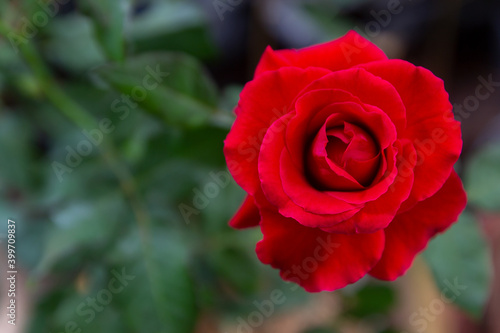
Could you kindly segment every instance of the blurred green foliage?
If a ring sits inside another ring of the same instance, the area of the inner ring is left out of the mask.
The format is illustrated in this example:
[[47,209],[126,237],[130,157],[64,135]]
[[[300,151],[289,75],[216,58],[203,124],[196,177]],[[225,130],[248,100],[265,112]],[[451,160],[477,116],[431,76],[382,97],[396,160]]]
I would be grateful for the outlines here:
[[465,183],[467,190],[469,202],[477,208],[489,211],[500,211],[500,187],[495,180],[500,179],[500,145],[496,144],[490,144],[476,154],[471,162],[466,174]]
[[[210,172],[224,172],[222,142],[231,123],[232,104],[219,109],[224,100],[199,60],[215,55],[215,48],[207,37],[206,21],[199,8],[191,2],[153,1],[139,14],[130,1],[76,1],[77,8],[37,26],[29,38],[23,39],[30,28],[23,19],[45,14],[36,1],[24,1],[21,7],[10,5],[2,14],[2,29],[6,36],[0,42],[0,86],[3,105],[0,112],[0,150],[5,162],[0,165],[2,215],[19,221],[17,232],[19,264],[29,271],[30,288],[40,295],[28,330],[35,332],[83,331],[136,332],[192,332],[199,312],[234,294],[251,294],[256,288],[258,276],[254,258],[250,256],[251,243],[243,236],[233,235],[226,223],[240,203],[244,193],[231,181],[220,191],[221,195],[186,222],[177,207],[181,203],[192,205],[193,189],[202,188],[211,181]],[[121,291],[114,293],[109,282],[122,270],[133,277]],[[56,15],[63,8],[50,7]]]
[[451,286],[458,285],[457,290],[451,293],[454,302],[474,316],[479,319],[483,313],[485,304],[489,296],[492,280],[491,257],[488,250],[484,245],[484,238],[480,231],[478,222],[470,212],[466,211],[460,217],[459,221],[443,234],[432,240],[424,254],[436,278],[436,282],[440,290],[449,290]]
[[[39,1],[24,0],[17,2],[1,2],[0,77],[0,217],[16,219],[19,265],[27,271],[29,292],[38,296],[27,332],[102,332],[192,332],[201,313],[215,313],[234,325],[238,316],[245,318],[256,308],[252,302],[267,299],[273,289],[285,290],[286,304],[277,306],[278,311],[304,304],[310,295],[281,281],[276,271],[259,263],[254,252],[254,246],[261,236],[259,230],[233,231],[226,224],[244,198],[244,192],[228,177],[222,152],[223,141],[233,121],[232,110],[237,103],[240,86],[217,87],[202,62],[217,56],[217,50],[210,37],[207,20],[201,8],[193,1],[150,1],[147,6],[125,0],[75,0],[76,8],[60,14],[61,7],[51,7],[54,14],[45,24],[33,24],[33,18],[44,13]],[[450,231],[431,244],[425,254],[439,282],[460,276],[470,288],[456,303],[474,314],[479,314],[486,300],[489,276],[487,256],[473,217],[469,212]],[[367,318],[385,315],[395,306],[395,292],[390,285],[368,281],[353,292],[342,292],[343,317]],[[499,210],[494,179],[499,179],[497,148],[479,154],[468,169],[467,183],[471,201],[478,207]],[[322,22],[319,5],[306,8],[308,12]],[[124,272],[129,278],[117,283],[124,288],[109,284]],[[333,332],[334,324],[327,328],[318,328],[306,332]],[[191,207],[184,215],[180,205]],[[392,331],[391,324],[386,322],[386,332]],[[339,27],[328,27],[336,35]]]

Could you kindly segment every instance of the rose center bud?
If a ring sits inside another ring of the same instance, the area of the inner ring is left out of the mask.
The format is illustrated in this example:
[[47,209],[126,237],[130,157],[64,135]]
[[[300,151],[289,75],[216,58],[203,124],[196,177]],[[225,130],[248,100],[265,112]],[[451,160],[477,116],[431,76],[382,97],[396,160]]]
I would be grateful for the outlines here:
[[370,133],[358,126],[350,123],[344,122],[343,124],[327,128],[326,124],[319,130],[310,147],[307,158],[307,167],[308,175],[312,182],[315,186],[324,190],[334,190],[351,191],[363,189],[370,185],[378,171],[380,156],[378,146],[374,141]]

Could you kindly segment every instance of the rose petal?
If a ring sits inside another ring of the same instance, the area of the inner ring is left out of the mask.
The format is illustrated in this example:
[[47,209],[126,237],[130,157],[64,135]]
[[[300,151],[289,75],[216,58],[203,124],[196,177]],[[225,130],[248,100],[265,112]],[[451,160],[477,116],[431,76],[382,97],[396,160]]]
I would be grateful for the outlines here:
[[[359,205],[354,205],[323,195],[323,199],[328,199],[332,205],[316,207],[320,209],[315,211],[310,211],[308,205],[302,206],[298,205],[285,193],[280,173],[281,168],[281,156],[285,151],[284,128],[289,121],[294,116],[294,112],[284,116],[274,123],[269,129],[263,142],[258,164],[259,174],[263,196],[256,195],[257,204],[260,208],[264,208],[268,202],[278,209],[280,213],[287,217],[294,217],[305,223],[328,225],[339,222],[351,216],[357,212]],[[307,180],[301,180],[307,183]],[[320,191],[317,195],[321,195]]]
[[258,225],[260,221],[260,214],[258,209],[252,196],[248,195],[243,202],[241,206],[237,212],[230,221],[229,224],[232,227],[236,229],[242,229],[252,227],[254,227]]
[[359,234],[347,235],[326,233],[318,229],[305,227],[293,220],[269,211],[264,211],[262,215],[261,229],[263,234],[263,239],[257,244],[256,251],[259,258],[262,262],[280,270],[280,274],[283,279],[297,283],[310,292],[316,292],[324,290],[331,291],[338,289],[355,282],[364,276],[378,261],[383,251],[384,241],[384,231],[371,234]]
[[283,50],[275,51],[267,47],[257,67],[255,74],[256,77],[266,72],[289,66],[302,68],[315,67],[319,67],[326,68],[332,71],[336,71],[349,68],[359,64],[365,63],[378,60],[384,60],[388,58],[378,47],[355,32],[351,31],[344,36],[333,41],[298,50]]
[[370,274],[378,279],[387,280],[393,280],[405,273],[410,266],[417,254],[425,248],[430,238],[434,237],[437,233],[442,232],[458,219],[458,217],[465,207],[466,203],[466,196],[460,179],[453,170],[448,179],[440,190],[433,196],[419,203],[412,209],[404,213],[398,215],[385,231],[386,237],[386,243],[384,252],[382,257],[378,264],[373,268]]
[[[304,89],[297,98],[303,96],[309,91],[329,89],[336,89],[348,92],[357,98],[364,104],[368,104],[377,107],[388,115],[397,130],[399,139],[404,131],[406,124],[406,108],[398,92],[392,84],[378,76],[375,75],[360,67],[331,73],[313,82]],[[384,63],[384,61],[380,61],[379,63]]]
[[452,108],[442,80],[433,75],[430,71],[402,60],[388,60],[362,65],[363,68],[389,82],[393,85],[398,92],[406,108],[407,118],[407,128],[401,134],[413,142],[419,156],[415,171],[415,184],[409,198],[411,204],[407,204],[406,210],[415,204],[431,196],[439,190],[447,179],[461,151],[462,146],[461,133],[459,123],[453,120]]
[[[282,183],[282,187],[289,199],[299,206],[304,208],[306,211],[318,214],[336,214],[361,207],[358,205],[354,205],[328,195],[328,191],[319,190],[312,186],[312,185],[302,170],[298,172],[290,157],[289,151],[283,150],[281,154],[280,163],[280,174]],[[315,223],[311,224],[303,220],[298,216],[291,216],[307,226],[313,227],[324,226],[324,223]]]
[[277,71],[265,73],[247,84],[240,95],[240,100],[236,110],[237,118],[225,141],[224,152],[229,170],[238,184],[250,194],[254,194],[261,188],[257,169],[258,157],[262,140],[270,125],[277,119],[288,112],[292,102],[300,91],[308,84],[316,79],[325,75],[328,71],[323,69],[311,68],[304,70],[296,68],[284,68]]
[[[327,129],[331,125],[330,120],[336,120],[330,116],[325,122],[310,145],[308,153],[305,157],[307,168],[306,175],[316,184],[315,188],[323,190],[359,190],[364,188],[345,168],[342,159],[347,147],[350,146],[349,139],[344,132],[345,126],[354,126],[346,122],[343,127],[338,127]],[[305,138],[304,141],[309,141]]]
[[341,191],[328,191],[328,194],[331,196],[353,204],[360,204],[375,200],[385,193],[393,183],[398,173],[398,170],[396,160],[397,149],[389,146],[383,153],[382,151],[380,158],[381,162],[378,173],[370,186],[362,191],[353,191],[349,192]]
[[[305,158],[304,153],[306,143],[311,140],[309,136],[319,130],[329,117],[337,117],[339,122],[345,120],[354,122],[359,121],[365,121],[369,130],[373,133],[379,143],[383,148],[388,147],[385,151],[381,152],[381,163],[378,174],[368,190],[348,192],[342,191],[329,191],[324,193],[341,201],[350,203],[355,205],[362,204],[368,201],[374,200],[387,191],[397,173],[394,148],[388,146],[393,144],[396,137],[396,129],[388,116],[376,107],[364,105],[359,105],[360,101],[349,93],[339,90],[330,90],[324,89],[309,92],[297,99],[296,108],[297,115],[289,121],[286,131],[286,144],[295,168],[283,171],[288,173],[283,177],[304,183],[301,179],[305,177],[304,162]],[[324,198],[315,204],[319,206],[335,207],[335,201]],[[296,196],[305,197],[312,194],[307,189],[307,195],[303,188]],[[336,102],[323,108],[324,103],[338,100],[344,100],[348,102]],[[347,179],[351,179],[347,175],[343,174],[343,170],[336,170],[336,173]],[[306,223],[302,217],[287,215],[296,219],[301,223]],[[293,186],[293,181],[289,180],[284,186]],[[334,165],[328,164],[323,167],[334,169]],[[291,189],[287,193],[292,197],[295,190]],[[315,209],[311,212],[325,211]],[[336,111],[342,111],[341,113],[331,114]],[[364,108],[369,109],[368,113]],[[309,224],[304,225],[315,226]]]
[[291,120],[287,129],[286,140],[288,149],[293,150],[298,153],[292,153],[292,157],[297,166],[302,165],[304,160],[303,155],[306,148],[306,144],[313,139],[316,134],[324,124],[326,120],[336,112],[338,113],[337,118],[342,123],[346,118],[353,121],[357,121],[361,116],[365,114],[363,109],[359,105],[361,101],[349,93],[338,89],[321,89],[323,90],[312,91],[299,96],[295,104],[296,117]]
[[[398,147],[399,155],[403,157],[397,164],[398,169],[396,178],[391,183],[387,191],[375,200],[366,202],[363,208],[356,214],[342,223],[329,227],[322,227],[323,230],[329,232],[345,232],[346,229],[351,232],[364,233],[370,233],[387,227],[395,217],[402,202],[406,200],[414,183],[412,171],[416,160],[415,151],[412,145],[408,140],[401,141],[402,147]],[[381,183],[388,183],[391,181],[387,179]],[[350,225],[353,229],[348,229]]]
[[[358,99],[347,92],[338,89],[334,90],[321,89],[309,92],[298,98],[296,104],[297,116],[291,119],[286,130],[287,147],[298,171],[305,174],[303,170],[304,160],[310,161],[304,155],[307,143],[311,141],[328,119],[332,120],[329,126],[334,126],[336,121],[340,125],[348,122],[362,124],[364,128],[372,134],[380,148],[384,149],[393,143],[396,138],[396,131],[394,125],[386,114],[377,108],[369,105],[362,104]],[[337,183],[337,188],[354,189],[356,182],[344,171],[335,166],[330,166],[331,162],[315,160],[316,164],[321,162],[324,169],[335,169],[338,175],[346,179],[345,183],[340,179],[332,179],[324,183],[325,187],[317,183],[317,188],[333,188],[330,183]],[[378,181],[387,169],[387,163],[382,156]],[[372,192],[372,198],[378,197],[380,193],[374,196]],[[359,189],[363,188],[358,183]],[[331,177],[325,173],[325,177]],[[382,153],[385,157],[389,155]]]

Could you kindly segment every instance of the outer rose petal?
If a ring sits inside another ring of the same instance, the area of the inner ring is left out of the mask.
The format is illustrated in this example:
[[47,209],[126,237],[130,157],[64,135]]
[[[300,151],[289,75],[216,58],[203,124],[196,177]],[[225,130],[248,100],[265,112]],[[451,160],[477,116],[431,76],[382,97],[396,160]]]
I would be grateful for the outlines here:
[[[360,67],[334,72],[323,77],[313,82],[309,85],[301,92],[301,97],[310,91],[325,89],[338,89],[349,93],[359,99],[362,103],[372,105],[377,107],[388,115],[394,124],[399,138],[404,131],[406,124],[406,117],[407,111],[405,105],[400,96],[399,93],[391,83],[379,77]],[[387,60],[376,63],[380,63],[391,62]]]
[[442,80],[433,75],[430,71],[402,60],[390,60],[362,65],[361,67],[389,82],[396,88],[406,108],[407,127],[402,136],[412,141],[419,155],[419,159],[415,168],[415,183],[405,209],[411,208],[414,204],[431,196],[439,190],[448,177],[450,172],[458,158],[462,147],[461,133],[459,123],[453,119],[452,108]]
[[380,60],[386,60],[387,56],[378,47],[355,32],[351,31],[344,36],[330,42],[298,50],[283,50],[275,51],[268,47],[265,51],[258,65],[255,73],[255,77],[267,71],[270,71],[289,66],[302,68],[313,67],[320,67],[335,71],[349,68],[359,64]]
[[459,215],[465,207],[466,203],[466,196],[460,179],[453,170],[448,179],[441,189],[433,196],[419,203],[412,209],[404,213],[397,215],[393,221],[385,231],[386,239],[386,243],[382,258],[376,266],[371,270],[370,275],[383,280],[393,280],[405,273],[418,253],[425,248],[429,240],[438,233],[443,231],[448,228],[451,224],[457,220]]
[[283,279],[297,283],[310,292],[316,292],[325,290],[332,291],[346,286],[357,281],[369,272],[380,258],[384,247],[384,234],[382,230],[372,234],[356,234],[348,235],[327,233],[315,228],[305,227],[293,220],[272,212],[265,210],[262,213],[261,230],[265,238],[257,244],[256,251],[259,258],[262,262],[280,270],[280,274]]
[[234,228],[239,229],[254,227],[258,225],[260,221],[260,214],[258,209],[252,196],[248,195],[235,215],[230,221],[229,225]]
[[292,102],[300,91],[311,82],[330,72],[324,69],[314,68],[304,70],[297,68],[284,68],[277,71],[266,73],[248,83],[241,93],[239,103],[236,109],[237,118],[225,141],[224,152],[229,170],[237,183],[250,194],[254,195],[260,188],[260,183],[257,171],[257,164],[261,143],[270,125],[282,115],[288,112]]

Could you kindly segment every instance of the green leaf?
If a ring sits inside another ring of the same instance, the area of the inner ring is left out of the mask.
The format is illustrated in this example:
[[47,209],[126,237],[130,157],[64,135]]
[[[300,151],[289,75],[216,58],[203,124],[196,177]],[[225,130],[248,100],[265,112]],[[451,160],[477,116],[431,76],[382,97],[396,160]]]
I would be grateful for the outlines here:
[[[222,231],[229,230],[228,222],[239,208],[244,199],[246,194],[236,183],[227,169],[211,171],[203,182],[198,185],[201,195],[208,199],[208,204],[202,213],[203,221],[201,226],[207,234],[218,234]],[[184,202],[194,207],[194,193],[190,192],[191,197]],[[215,197],[211,194],[214,190],[218,192]]]
[[[185,223],[179,213],[176,204],[179,199],[189,195],[190,199],[193,195],[191,189],[199,185],[208,173],[208,170],[200,165],[184,161],[180,159],[171,159],[173,160],[159,163],[155,168],[150,168],[144,172],[143,176],[137,178],[140,183],[140,190],[144,192],[144,197],[149,206],[152,214],[159,214],[158,219],[162,216],[170,225],[176,222],[184,226]],[[167,210],[171,210],[170,214]],[[170,215],[173,211],[174,215]]]
[[205,20],[204,14],[200,7],[188,1],[159,1],[151,1],[147,8],[136,16],[132,22],[130,28],[131,38],[137,38],[157,34],[163,32],[161,31],[170,33],[198,25]]
[[11,75],[19,74],[21,72],[28,72],[27,68],[18,54],[19,50],[14,40],[0,39],[0,69],[2,74],[6,76]]
[[[150,251],[146,260],[150,291],[154,300],[156,312],[162,324],[164,332],[191,333],[195,324],[197,313],[197,308],[195,294],[195,289],[192,278],[188,269],[189,257],[189,247],[186,243],[186,239],[172,230],[168,231],[157,229],[152,236]],[[139,293],[138,298],[143,297]]]
[[145,9],[137,14],[131,21],[127,31],[136,54],[149,51],[164,50],[177,51],[187,53],[200,59],[212,59],[216,52],[213,43],[210,38],[206,16],[200,6],[191,2],[185,1],[151,1]]
[[167,332],[191,333],[196,321],[197,312],[195,291],[192,279],[188,271],[186,254],[187,250],[180,238],[166,237],[169,235],[164,235],[166,239],[157,240],[165,245],[155,251],[154,260],[152,264],[158,265],[152,276],[151,287],[153,293],[155,297],[156,304],[160,317],[166,328]]
[[211,264],[216,272],[221,284],[226,285],[233,289],[238,295],[250,295],[255,292],[257,286],[258,278],[254,260],[250,258],[248,253],[242,249],[237,247],[226,247],[214,253],[210,258]]
[[439,288],[443,293],[446,289],[446,296],[452,298],[454,302],[469,313],[477,318],[481,315],[489,294],[492,274],[491,269],[491,260],[488,249],[478,227],[478,223],[473,215],[466,211],[450,229],[430,242],[428,247],[423,256],[429,264]]
[[86,251],[76,251],[87,248],[97,249],[105,247],[112,237],[119,219],[120,213],[124,210],[123,205],[123,201],[117,196],[111,196],[106,198],[102,198],[98,201],[74,201],[63,207],[55,211],[52,216],[53,224],[47,234],[42,258],[37,268],[37,273],[44,273],[55,266],[58,263],[66,259],[66,264],[75,264],[76,257],[71,255],[77,252],[83,253]]
[[78,4],[84,13],[88,14],[93,20],[95,28],[95,35],[101,46],[104,50],[110,60],[116,61],[120,61],[124,59],[124,27],[125,19],[128,13],[130,6],[129,0],[79,0]]
[[88,18],[78,13],[74,13],[52,19],[47,27],[48,40],[42,44],[42,49],[47,59],[72,72],[80,73],[105,62],[105,57],[94,37],[92,23]]
[[123,108],[133,108],[139,105],[146,111],[164,121],[168,124],[180,126],[197,126],[206,122],[212,114],[216,112],[218,96],[215,85],[205,72],[201,65],[192,57],[180,54],[160,52],[142,55],[128,59],[122,64],[109,65],[96,70],[96,74],[129,98],[128,102],[122,101],[112,107],[113,111]]
[[67,304],[67,299],[75,297],[71,286],[62,283],[59,287],[47,293],[44,293],[41,297],[36,300],[36,311],[34,311],[27,330],[25,332],[33,333],[42,331],[45,332],[60,332],[58,325],[59,325],[59,318],[55,318],[55,313],[58,311],[59,307]]
[[7,6],[10,4],[7,2],[2,2],[4,1],[0,2],[0,18],[3,20],[5,20],[6,15],[5,15],[10,6]]
[[469,203],[487,210],[500,211],[500,186],[497,185],[500,181],[500,146],[496,144],[485,148],[472,158],[471,162],[467,165],[464,182],[468,197]]
[[[195,129],[186,129],[182,130],[169,128],[166,132],[164,128],[150,136],[145,144],[146,145],[144,154],[150,158],[139,160],[137,172],[139,177],[155,172],[154,170],[161,169],[163,164],[169,164],[176,163],[182,160],[203,167],[208,167],[211,169],[225,167],[225,162],[223,152],[223,141],[227,135],[227,131],[217,128],[205,126],[204,127]],[[188,179],[193,177],[187,176],[184,181],[190,183]],[[206,170],[204,175],[208,176],[210,170]]]
[[2,163],[0,163],[0,184],[11,186],[16,186],[22,189],[28,189],[32,182],[34,173],[38,170],[32,170],[33,166],[32,162],[33,158],[33,147],[31,143],[32,137],[32,127],[24,119],[8,114],[4,115],[0,114],[0,155],[2,158]]
[[391,310],[395,302],[396,296],[394,291],[389,285],[375,284],[368,284],[353,295],[345,295],[345,300],[346,314],[360,318],[364,318],[376,314],[386,314]]

